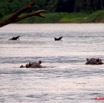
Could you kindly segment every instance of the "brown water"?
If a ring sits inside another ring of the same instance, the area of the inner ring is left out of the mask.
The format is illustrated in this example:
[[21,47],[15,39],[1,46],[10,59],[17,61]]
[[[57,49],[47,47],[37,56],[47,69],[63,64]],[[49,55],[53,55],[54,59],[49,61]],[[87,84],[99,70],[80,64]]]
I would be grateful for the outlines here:
[[[104,24],[11,24],[0,28],[0,103],[57,103],[103,103],[103,100],[94,100],[94,98],[99,97],[104,98],[104,65],[85,65],[86,58],[95,57],[100,57],[104,62]],[[36,69],[19,68],[20,65],[24,65],[29,62],[38,61],[36,60],[41,60],[44,62],[41,64],[47,68],[34,68]],[[7,40],[14,36],[17,36],[20,35],[20,39],[16,41]],[[54,41],[54,37],[58,37],[63,36],[62,41]]]

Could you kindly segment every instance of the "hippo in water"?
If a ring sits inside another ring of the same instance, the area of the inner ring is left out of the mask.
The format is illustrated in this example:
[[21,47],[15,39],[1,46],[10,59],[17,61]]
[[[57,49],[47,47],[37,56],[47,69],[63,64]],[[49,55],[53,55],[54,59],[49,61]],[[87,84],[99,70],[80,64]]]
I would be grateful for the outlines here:
[[91,59],[87,58],[86,61],[87,61],[86,64],[97,65],[99,65],[103,64],[102,60],[99,58],[89,58]]
[[40,60],[37,62],[29,63],[31,64],[31,68],[41,68],[42,66],[41,65],[42,61]]
[[39,60],[38,62],[34,62],[26,64],[25,66],[21,65],[20,68],[42,68],[41,63],[43,62]]

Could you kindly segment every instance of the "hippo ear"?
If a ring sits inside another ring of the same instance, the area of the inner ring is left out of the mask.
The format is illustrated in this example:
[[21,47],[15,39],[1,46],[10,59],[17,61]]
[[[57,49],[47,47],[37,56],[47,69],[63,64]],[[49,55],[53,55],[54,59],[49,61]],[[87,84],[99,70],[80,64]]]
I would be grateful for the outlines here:
[[20,68],[23,68],[25,66],[21,65]]
[[40,59],[39,61],[40,65],[42,62]]
[[99,58],[98,59],[97,57],[96,62],[99,62]]
[[88,57],[87,59],[86,57],[86,61],[89,61]]

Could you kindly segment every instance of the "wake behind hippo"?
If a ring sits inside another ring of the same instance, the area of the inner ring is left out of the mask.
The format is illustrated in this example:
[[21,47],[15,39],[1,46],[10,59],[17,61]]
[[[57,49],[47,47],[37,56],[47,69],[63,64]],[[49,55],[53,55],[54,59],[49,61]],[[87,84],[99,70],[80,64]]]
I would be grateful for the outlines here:
[[86,60],[87,62],[85,64],[98,65],[99,65],[103,64],[102,60],[99,58],[89,58],[91,59],[87,58]]
[[38,62],[34,62],[26,64],[25,66],[21,65],[20,68],[42,68],[42,64],[41,66],[42,61],[39,60]]

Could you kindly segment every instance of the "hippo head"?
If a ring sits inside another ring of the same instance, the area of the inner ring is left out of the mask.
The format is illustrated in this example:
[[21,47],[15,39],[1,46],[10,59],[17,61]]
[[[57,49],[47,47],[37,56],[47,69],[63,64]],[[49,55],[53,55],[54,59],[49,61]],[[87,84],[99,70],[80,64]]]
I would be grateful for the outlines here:
[[103,64],[102,60],[98,58],[89,58],[91,59],[87,58],[86,61],[87,61],[86,64],[97,65]]

